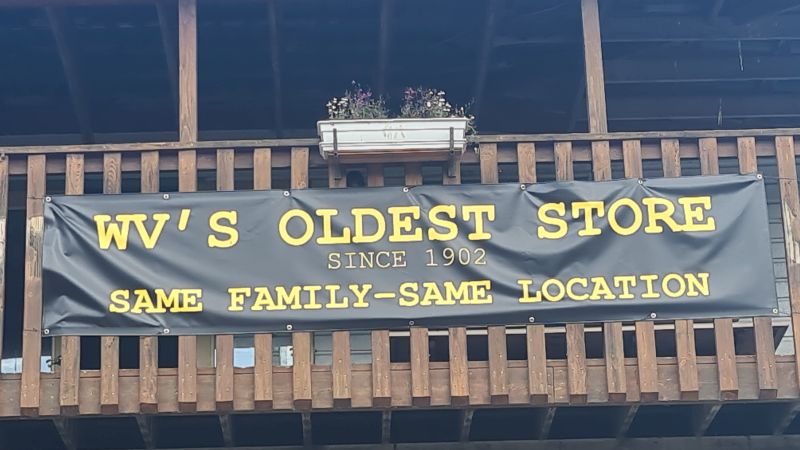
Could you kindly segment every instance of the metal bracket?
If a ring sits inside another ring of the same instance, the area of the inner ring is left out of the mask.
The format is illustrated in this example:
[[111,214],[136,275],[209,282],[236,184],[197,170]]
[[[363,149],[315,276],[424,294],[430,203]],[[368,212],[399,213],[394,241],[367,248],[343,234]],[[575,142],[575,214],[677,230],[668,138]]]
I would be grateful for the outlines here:
[[335,180],[341,180],[343,176],[343,171],[342,171],[339,157],[338,144],[338,140],[337,129],[333,127],[333,149],[332,158],[329,163],[330,165],[330,169]]
[[455,178],[457,173],[457,156],[454,144],[454,128],[450,126],[449,135],[449,151],[447,163],[447,176],[450,178]]

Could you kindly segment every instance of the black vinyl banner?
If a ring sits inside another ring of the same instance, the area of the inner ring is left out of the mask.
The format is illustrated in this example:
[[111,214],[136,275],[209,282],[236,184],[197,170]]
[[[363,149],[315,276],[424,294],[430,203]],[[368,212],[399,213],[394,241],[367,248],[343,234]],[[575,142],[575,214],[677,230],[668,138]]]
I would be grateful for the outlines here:
[[252,191],[189,193],[55,196],[45,199],[43,327],[47,335],[231,334],[294,330],[362,329],[399,327],[619,321],[774,315],[777,306],[763,179],[755,174],[598,182],[399,187],[334,190]]

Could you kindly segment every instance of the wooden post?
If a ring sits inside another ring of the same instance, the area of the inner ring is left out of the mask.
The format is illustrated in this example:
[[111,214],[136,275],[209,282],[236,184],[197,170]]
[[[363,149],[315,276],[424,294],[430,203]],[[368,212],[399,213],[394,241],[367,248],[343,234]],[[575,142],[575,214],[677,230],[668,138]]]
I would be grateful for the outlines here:
[[[226,411],[233,409],[234,389],[234,339],[233,335],[217,335],[215,339],[216,352],[215,365],[215,393],[216,409]],[[217,169],[216,174],[218,191],[234,191],[234,169],[235,149],[218,149],[217,154]]]
[[587,107],[587,116],[590,133],[606,133],[608,130],[603,66],[602,47],[599,18],[598,0],[581,0],[581,8],[583,35]]
[[[255,334],[254,339],[254,352],[255,356],[254,367],[254,403],[255,409],[271,409],[273,405],[273,389],[272,342],[272,334]],[[253,155],[253,190],[267,190],[272,188],[272,179],[271,175],[272,163],[272,152],[270,148],[255,148]]]
[[197,35],[196,0],[179,0],[178,5],[179,28],[178,32],[179,54],[179,133],[180,141],[184,143],[196,142],[198,137],[197,72]]
[[43,240],[43,205],[45,193],[45,169],[46,159],[45,155],[29,155],[27,167],[27,230],[26,237],[24,303],[22,349],[22,366],[20,400],[20,410],[23,415],[38,415],[40,400],[41,334],[42,298],[42,281],[41,260]]
[[[60,410],[63,415],[77,414],[79,410],[79,386],[80,364],[80,336],[63,336],[61,340],[61,363],[60,386]],[[66,159],[65,190],[66,195],[81,195],[84,191],[84,154],[67,154]]]
[[[179,407],[182,412],[196,412],[197,394],[197,341],[196,336],[179,336],[178,341],[178,399]],[[179,192],[193,192],[197,190],[197,156],[195,150],[183,150],[178,153],[178,176]]]
[[[426,406],[430,405],[429,337],[427,328],[417,327],[412,326],[410,329],[410,359],[411,375],[412,403],[416,406]],[[421,167],[416,165],[406,166],[405,180],[405,184],[412,187],[422,184],[422,176]]]
[[[676,350],[678,362],[678,380],[681,400],[698,400],[699,390],[694,326],[692,320],[675,320],[675,328]],[[679,139],[661,139],[661,145],[663,172],[665,177],[681,177]]]
[[[157,396],[158,372],[158,338],[154,336],[142,336],[139,343],[139,393],[140,411],[144,413],[156,413],[158,402]],[[155,151],[141,152],[141,169],[140,190],[144,193],[157,193],[160,189],[159,151]]]
[[[109,414],[117,414],[119,405],[119,336],[101,336],[101,412]],[[104,153],[103,158],[103,194],[121,194],[121,173],[122,157],[121,153]]]
[[[299,410],[306,410],[311,408],[312,402],[311,368],[313,357],[313,342],[311,332],[292,332],[293,358],[292,378],[293,382],[293,403],[295,408]],[[291,188],[295,190],[308,188],[308,171],[309,149],[297,147],[291,149]]]

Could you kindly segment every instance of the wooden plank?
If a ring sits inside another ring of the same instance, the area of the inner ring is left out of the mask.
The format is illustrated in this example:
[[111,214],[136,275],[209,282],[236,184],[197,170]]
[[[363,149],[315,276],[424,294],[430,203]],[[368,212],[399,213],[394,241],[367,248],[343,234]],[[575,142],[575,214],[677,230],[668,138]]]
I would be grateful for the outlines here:
[[[732,320],[727,318],[719,318],[714,320],[715,345],[720,389],[720,398],[724,400],[733,400],[738,398],[738,374],[736,368],[736,359]],[[703,138],[698,141],[701,170],[701,175],[719,175],[718,149],[716,138]]]
[[[800,233],[796,230],[800,229],[800,221],[798,217],[800,213],[800,195],[798,191],[796,161],[795,156],[794,141],[792,136],[780,136],[775,138],[776,156],[778,168],[779,184],[782,207],[782,213],[788,273],[790,302],[792,315],[792,330],[800,330]],[[795,352],[796,354],[800,348],[800,332],[795,332],[793,335]],[[800,380],[800,358],[796,358],[796,375]]]
[[545,328],[543,325],[528,325],[526,328],[527,352],[528,378],[528,386],[530,401],[534,403],[548,403],[548,387],[547,370],[546,351]]
[[488,328],[489,373],[489,390],[492,404],[507,404],[509,400],[509,390],[506,329],[504,326],[492,326]]
[[[775,345],[771,317],[759,317],[753,319],[755,344],[760,398],[770,399],[777,397],[777,380],[775,356]],[[753,173],[757,171],[756,143],[753,137],[739,137],[737,141],[740,173]]]
[[[233,409],[234,387],[234,337],[230,335],[217,335],[215,339],[216,352],[215,365],[215,398],[217,410],[227,411]],[[235,171],[234,167],[235,149],[218,149],[217,154],[217,168],[216,173],[217,191],[234,191],[234,181]]]
[[466,327],[454,327],[448,329],[450,389],[451,404],[455,406],[466,406],[469,402],[469,376]]
[[603,62],[598,0],[581,0],[581,11],[583,35],[584,59],[587,101],[587,115],[589,123],[589,132],[596,133],[607,133],[607,119]]
[[[609,401],[620,402],[626,400],[627,385],[623,335],[621,322],[609,322],[603,324],[604,354],[609,395]],[[594,181],[604,181],[612,179],[610,152],[608,141],[597,141],[591,143],[593,176]]]
[[390,337],[388,330],[376,330],[371,332],[372,364],[372,387],[373,407],[387,407],[391,405],[392,398],[391,391],[391,384]]
[[[80,336],[63,336],[61,340],[61,364],[59,402],[62,414],[74,414],[78,413],[79,399],[80,351]],[[67,154],[66,159],[65,191],[66,195],[82,195],[84,191],[84,156],[80,154]]]
[[430,397],[431,393],[430,384],[429,355],[429,349],[428,328],[412,327],[410,330],[410,356],[411,382],[412,402],[414,406],[425,407],[430,405]]
[[45,194],[45,155],[32,155],[28,157],[27,180],[27,229],[26,236],[24,302],[22,348],[22,367],[20,397],[20,410],[23,415],[38,415],[40,400],[41,329],[42,299],[41,259],[43,239],[43,201]]
[[[158,395],[157,391],[158,379],[158,341],[156,336],[140,336],[139,349],[139,399],[141,413],[157,413]],[[160,191],[159,151],[148,151],[141,154],[140,188],[142,193],[155,193]]]
[[[272,350],[272,334],[255,334],[254,340],[254,408],[260,410],[273,408],[273,373]],[[255,148],[253,154],[253,177],[255,190],[268,190],[272,188],[272,150],[268,148]]]
[[521,143],[517,145],[518,177],[520,183],[535,183],[537,179],[536,176],[536,151],[534,143]]
[[498,183],[499,177],[497,162],[497,145],[488,143],[479,145],[479,156],[480,164],[481,184],[494,184]]
[[[639,387],[642,401],[654,401],[658,399],[658,376],[657,369],[655,335],[653,322],[647,321],[636,321],[635,326],[637,357],[637,370],[639,377]],[[622,142],[624,173],[626,178],[643,178],[641,145],[639,140],[627,140]]]
[[336,331],[332,333],[332,366],[333,388],[333,401],[335,407],[350,407],[351,403],[351,386],[352,382],[351,365],[351,357],[350,334],[348,331]]
[[[119,336],[101,336],[101,378],[100,382],[101,398],[101,412],[108,414],[117,414],[119,406]],[[121,169],[122,157],[120,152],[103,154],[103,194],[121,194]]]
[[179,24],[178,31],[179,55],[179,129],[180,142],[185,143],[197,142],[198,138],[197,71],[197,31],[196,0],[178,0],[178,9]]
[[[696,400],[699,395],[699,387],[695,341],[693,321],[689,320],[675,320],[675,327],[676,351],[679,364],[678,379],[681,398],[685,400]],[[662,139],[661,143],[663,172],[666,177],[681,177],[679,142],[677,139]]]
[[[293,384],[292,397],[294,407],[299,410],[306,410],[311,408],[312,402],[311,368],[313,359],[312,336],[310,332],[292,332],[293,357],[292,378]],[[309,188],[308,171],[309,151],[308,147],[293,147],[290,152],[291,161],[290,184],[291,188],[296,190]]]
[[[586,355],[583,324],[566,324],[567,361],[568,375],[568,389],[570,402],[581,403],[587,401]],[[568,142],[559,142],[554,144],[554,155],[556,170],[556,179],[562,181],[574,179],[572,157],[572,144]]]
[[[183,412],[195,412],[197,407],[197,341],[196,336],[179,336],[178,341],[178,399],[179,409]],[[197,155],[195,150],[183,150],[178,153],[178,183],[180,192],[193,192],[197,190]],[[181,0],[181,4],[188,0]]]

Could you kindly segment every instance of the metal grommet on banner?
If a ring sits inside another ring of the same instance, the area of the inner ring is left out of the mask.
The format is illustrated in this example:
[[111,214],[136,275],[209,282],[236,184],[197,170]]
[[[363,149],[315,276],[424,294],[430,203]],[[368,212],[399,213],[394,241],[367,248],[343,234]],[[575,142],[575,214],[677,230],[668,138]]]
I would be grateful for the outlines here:
[[166,194],[163,194],[163,198],[164,200],[168,200],[170,199],[170,195],[168,193],[164,193]]
[[640,178],[638,180],[638,184],[642,185],[644,181],[644,179]]
[[524,191],[526,189],[526,185],[525,184],[521,184],[520,187],[520,189]]
[[649,315],[651,319],[655,319],[657,316],[658,315],[654,312],[651,312],[653,313],[649,313],[651,314]]
[[409,321],[409,326],[414,326],[415,322],[412,320]]
[[530,323],[534,323],[535,322],[535,318],[532,316],[531,315],[528,319],[528,320]]
[[407,187],[403,187],[403,192],[405,193],[409,192],[409,188]]
[[163,334],[170,334],[170,329],[168,328],[164,328],[163,330]]
[[293,327],[291,324],[287,324],[286,326],[286,330],[288,331],[292,331]]
[[757,173],[759,174],[756,174],[756,178],[759,180],[762,180],[763,179],[763,175],[761,173]]
[[289,197],[290,196],[290,192],[288,191],[283,191],[283,195],[286,197]]
[[52,198],[50,196],[46,196],[45,198],[45,202],[49,202],[48,203],[52,201]]
[[45,335],[49,335],[50,334],[50,330],[46,328],[43,330],[43,334]]
[[779,314],[779,310],[777,308],[773,308],[772,311],[773,314]]

